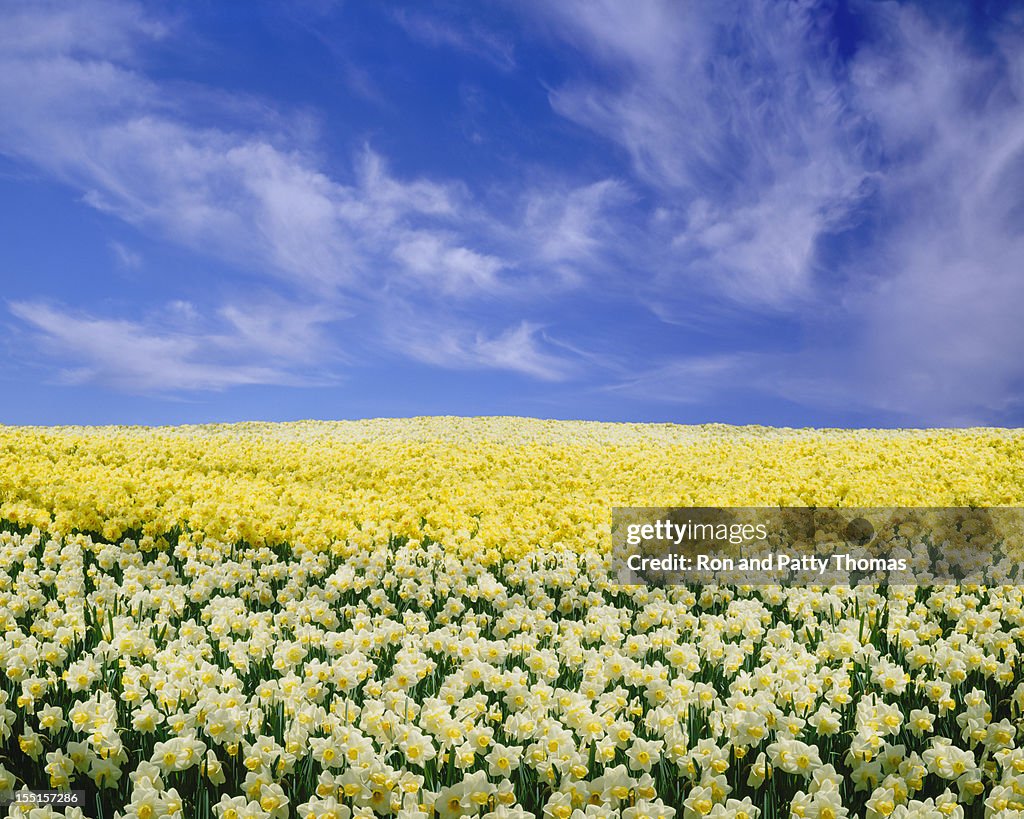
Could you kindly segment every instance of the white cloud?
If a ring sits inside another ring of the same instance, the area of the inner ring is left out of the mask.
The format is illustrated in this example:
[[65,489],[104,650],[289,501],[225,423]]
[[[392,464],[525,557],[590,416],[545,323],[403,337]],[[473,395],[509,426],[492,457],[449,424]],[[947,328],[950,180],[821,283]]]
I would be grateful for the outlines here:
[[756,390],[762,387],[756,379],[757,368],[752,357],[740,354],[719,354],[715,355],[682,357],[642,370],[605,387],[606,391],[622,393],[636,400],[659,401],[686,404],[700,404],[713,400],[729,387],[741,384],[748,390]]
[[511,371],[548,381],[564,380],[574,374],[576,367],[562,356],[546,349],[554,345],[547,342],[540,327],[528,321],[522,321],[496,334],[465,330],[424,317],[406,316],[401,325],[394,325],[391,343],[418,360],[427,363],[457,369],[494,369]]
[[[785,313],[803,323],[802,348],[779,354],[755,348],[708,358],[668,353],[637,381],[623,381],[623,390],[669,381],[697,383],[703,397],[745,385],[809,405],[883,409],[905,419],[934,423],[997,418],[1020,405],[1024,381],[1024,328],[1018,317],[1024,301],[1024,195],[1024,37],[1010,25],[994,29],[995,51],[984,54],[910,5],[875,4],[859,9],[869,39],[848,65],[836,60],[810,4],[759,3],[682,9],[677,3],[649,3],[634,15],[615,3],[570,2],[536,7],[554,35],[575,45],[601,70],[580,74],[551,92],[553,110],[620,145],[658,205],[651,226],[671,234],[674,254],[665,256],[648,297],[671,315],[673,294],[717,312],[722,296],[753,315]],[[826,267],[819,250],[839,233],[858,226],[866,207],[877,221],[850,256]]]
[[1001,49],[985,57],[975,55],[961,37],[946,31],[912,8],[888,10],[886,47],[865,50],[858,58],[853,75],[859,104],[872,113],[887,154],[900,158],[883,178],[883,192],[892,207],[894,223],[887,236],[886,254],[891,268],[872,278],[872,287],[850,296],[851,308],[859,323],[859,365],[874,374],[868,385],[873,403],[930,417],[996,417],[1021,401],[1024,382],[1024,324],[1020,320],[1024,292],[1024,88],[1012,67],[1024,48],[1024,36],[1002,36]]
[[547,380],[561,380],[568,374],[569,368],[563,359],[543,350],[538,341],[539,328],[525,321],[494,337],[487,337],[477,334],[471,343],[462,348],[471,361],[477,361],[483,366],[513,370]]
[[341,313],[337,307],[328,304],[303,302],[292,303],[273,297],[265,297],[257,301],[239,302],[218,308],[217,314],[228,323],[230,332],[218,342],[225,348],[240,355],[254,355],[281,365],[305,365],[344,360],[344,353],[337,351],[325,331],[327,325],[349,319],[351,315]]
[[[284,282],[327,295],[348,290],[358,293],[378,285],[390,272],[378,262],[392,255],[393,231],[415,226],[422,232],[438,227],[437,239],[451,256],[474,252],[457,236],[464,196],[460,188],[421,179],[400,180],[389,173],[381,157],[367,147],[356,157],[356,184],[343,184],[317,168],[314,151],[300,144],[282,144],[283,135],[191,125],[182,103],[127,62],[113,60],[101,47],[80,55],[73,34],[47,35],[52,26],[82,33],[93,30],[76,17],[67,22],[41,10],[23,12],[18,19],[23,38],[39,45],[28,52],[0,52],[0,105],[21,112],[0,122],[0,151],[44,168],[83,192],[85,201],[132,224]],[[117,31],[98,41],[125,43],[163,31],[159,24],[148,24],[137,7],[111,3],[104,24]],[[127,46],[113,52],[132,54]]]
[[[581,181],[564,168],[533,170],[533,181],[484,198],[461,182],[397,174],[369,145],[355,153],[350,174],[326,169],[308,119],[254,100],[234,104],[224,91],[185,92],[147,76],[142,54],[178,29],[139,3],[109,1],[82,4],[8,3],[0,29],[0,106],[19,115],[0,118],[0,153],[61,180],[92,205],[140,229],[234,266],[250,279],[217,290],[226,305],[195,305],[183,296],[166,321],[142,308],[132,322],[72,312],[26,300],[11,309],[63,361],[75,360],[74,376],[130,389],[208,389],[313,376],[354,340],[441,367],[510,370],[550,381],[602,369],[557,328],[546,334],[544,298],[621,298],[624,309],[657,302],[659,314],[694,331],[693,315],[790,321],[800,337],[779,354],[745,338],[746,347],[712,356],[675,349],[639,351],[647,369],[621,388],[657,390],[658,381],[697,384],[704,398],[744,383],[809,405],[875,407],[923,421],[995,418],[1016,406],[1024,383],[1024,331],[1017,315],[1024,300],[1024,45],[1018,26],[993,30],[994,50],[985,55],[911,7],[877,3],[858,11],[869,38],[849,63],[839,59],[822,38],[814,4],[757,2],[746,5],[566,1],[530,6],[559,44],[574,48],[569,77],[548,93],[555,113],[600,137],[622,160],[622,172]],[[484,30],[404,10],[395,19],[414,39],[514,67],[512,46]],[[136,243],[110,243],[111,252],[127,269],[138,265]],[[858,235],[838,262],[822,253],[845,230]],[[145,358],[167,371],[160,380],[146,371]],[[219,93],[231,116],[214,116]]]
[[142,264],[142,256],[138,252],[133,250],[120,242],[113,240],[109,242],[109,246],[115,258],[121,267],[129,271],[133,271],[139,269]]
[[676,278],[697,285],[757,308],[787,309],[801,306],[814,291],[816,241],[841,223],[847,211],[859,202],[869,170],[863,165],[851,132],[847,105],[829,75],[830,63],[809,51],[813,14],[806,5],[772,3],[686,8],[674,3],[645,3],[642,8],[583,1],[544,5],[555,34],[582,49],[592,60],[614,69],[614,81],[577,78],[550,92],[554,110],[619,144],[628,154],[637,177],[654,190],[675,217]]
[[135,54],[140,37],[146,40],[159,39],[167,35],[171,27],[166,21],[159,21],[150,16],[139,3],[116,0],[93,0],[88,3],[66,3],[54,0],[11,0],[6,5],[3,25],[0,29],[0,54],[26,56],[63,53],[108,59],[123,59]]
[[393,222],[406,213],[439,217],[456,216],[458,212],[458,195],[453,188],[424,180],[409,182],[400,182],[390,175],[381,156],[365,145],[358,164],[359,187],[366,201],[383,210],[372,213],[375,218],[385,217],[388,222]]
[[598,265],[618,231],[612,211],[630,198],[625,184],[613,179],[605,179],[592,184],[568,189],[550,187],[527,195],[523,229],[538,260],[548,265],[568,265],[575,267],[585,263],[591,268]]
[[[218,312],[233,327],[231,339],[222,338],[207,310],[194,332],[218,339],[218,350],[239,344],[241,379],[274,378],[279,369],[247,364],[242,341],[258,341],[248,352],[252,363],[271,352],[283,353],[300,374],[305,363],[295,350],[306,344],[309,329],[358,310],[385,317],[414,296],[422,310],[456,296],[462,302],[511,290],[502,277],[516,266],[492,248],[476,246],[480,240],[504,241],[498,226],[459,184],[395,177],[381,156],[366,145],[354,158],[353,182],[342,182],[318,168],[316,148],[302,142],[302,133],[259,129],[279,116],[258,117],[252,128],[198,125],[190,115],[189,100],[216,96],[216,89],[182,96],[142,74],[136,55],[170,30],[136,3],[104,2],[72,13],[50,5],[19,4],[10,18],[21,46],[0,50],[0,106],[20,114],[0,120],[0,152],[42,168],[81,193],[86,203],[139,228],[235,266],[271,293],[284,290],[318,306],[312,322],[286,327],[275,317],[275,299],[245,309],[229,304]],[[144,341],[137,347],[171,369],[167,382],[183,385],[218,384],[220,370],[201,371],[197,362],[212,349],[188,335],[168,335],[141,317],[136,324],[91,317],[70,322],[84,336],[101,336],[106,329]],[[109,353],[93,342],[76,348],[67,331],[56,333],[56,307],[17,313],[52,339],[51,347],[96,358],[78,374],[125,387],[133,377],[143,389],[153,385],[140,367],[124,366],[116,378]],[[500,340],[481,338],[457,349],[450,366],[462,366],[469,350],[477,362],[507,368]],[[450,327],[462,337],[475,339],[479,325],[471,312],[450,314]],[[531,356],[524,346],[521,370],[550,374],[549,360]],[[138,267],[139,256],[120,242],[110,246],[123,267]],[[232,107],[234,117],[259,107],[250,100]],[[380,327],[360,325],[360,333],[387,333],[387,318]],[[514,284],[519,297],[528,292],[522,276]],[[319,338],[319,343],[337,347],[337,339]],[[484,36],[473,42],[495,45]]]
[[25,322],[39,334],[43,346],[70,363],[61,372],[61,381],[71,384],[94,382],[128,392],[144,394],[167,394],[180,391],[219,390],[240,385],[309,383],[309,379],[296,376],[290,361],[272,358],[264,364],[254,362],[245,343],[254,335],[250,332],[231,337],[191,332],[183,328],[158,330],[138,322],[98,318],[75,314],[39,303],[18,302],[8,305],[11,313]]
[[505,72],[513,70],[516,66],[514,50],[509,41],[475,23],[458,24],[419,12],[400,9],[394,12],[393,19],[412,39],[432,47],[449,48],[488,62],[496,68]]
[[472,293],[497,289],[500,285],[497,275],[505,265],[501,259],[454,245],[436,232],[418,231],[407,231],[399,239],[393,254],[406,270],[421,281],[426,280],[449,295],[457,297]]

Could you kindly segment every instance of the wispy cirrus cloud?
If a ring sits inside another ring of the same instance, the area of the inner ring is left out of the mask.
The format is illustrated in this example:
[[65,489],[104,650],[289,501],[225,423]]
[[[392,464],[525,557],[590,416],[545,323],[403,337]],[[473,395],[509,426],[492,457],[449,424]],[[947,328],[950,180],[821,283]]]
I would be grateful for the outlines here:
[[558,274],[565,281],[577,282],[585,278],[597,277],[611,260],[616,243],[624,229],[620,222],[621,209],[634,198],[628,187],[621,180],[605,179],[585,186],[569,187],[550,184],[542,190],[528,192],[525,198],[525,209],[522,220],[513,228],[519,237],[525,240],[536,264]]
[[861,141],[859,116],[848,105],[844,86],[834,74],[843,68],[815,46],[815,9],[807,4],[755,3],[745,7],[713,6],[685,10],[673,3],[650,3],[637,13],[616,3],[573,2],[542,6],[552,32],[582,50],[609,80],[596,81],[585,72],[550,91],[553,110],[609,139],[626,151],[637,178],[657,194],[662,206],[660,230],[675,252],[673,270],[657,277],[659,283],[671,280],[760,309],[784,309],[799,305],[813,293],[817,243],[829,233],[842,229],[869,189],[875,163]]
[[961,36],[912,8],[889,8],[884,19],[886,36],[860,54],[852,74],[857,104],[871,112],[884,154],[894,158],[882,179],[882,192],[892,224],[885,234],[886,271],[871,271],[870,286],[850,296],[851,312],[857,319],[858,358],[873,373],[870,395],[876,406],[905,407],[933,418],[950,417],[980,419],[999,416],[1022,402],[1024,329],[1018,317],[1024,301],[1024,88],[1020,69],[1024,38],[1021,28],[1000,32],[995,50],[984,55],[974,52]]
[[[316,147],[274,127],[279,117],[256,117],[250,128],[198,125],[190,116],[189,97],[148,77],[136,56],[150,44],[169,36],[173,26],[155,20],[143,6],[128,2],[111,2],[75,12],[46,4],[15,4],[6,32],[17,32],[16,43],[0,51],[0,104],[21,114],[0,124],[0,152],[34,164],[81,193],[86,203],[147,233],[177,242],[206,256],[232,264],[290,304],[316,302],[320,309],[301,332],[335,318],[350,318],[354,336],[389,334],[389,317],[413,296],[420,311],[453,297],[463,301],[515,292],[519,297],[544,283],[543,277],[517,271],[517,260],[501,254],[515,246],[461,183],[395,177],[382,156],[366,145],[353,158],[351,180],[341,180],[319,168]],[[260,322],[230,305],[206,312],[234,325],[230,337],[210,328],[200,333],[175,333],[146,326],[143,319],[107,319],[69,312],[61,325],[59,303],[21,305],[12,311],[46,340],[48,349],[91,361],[77,375],[124,389],[132,381],[145,390],[153,384],[120,350],[126,339],[158,356],[171,385],[194,390],[233,382],[219,364],[206,371],[197,363],[205,353],[215,358]],[[518,347],[524,370],[548,379],[556,370],[553,353],[542,354],[533,335],[490,336],[469,314],[450,313],[450,329],[460,341],[438,348],[430,361],[441,366],[507,367],[514,357],[501,351]],[[238,345],[244,382],[281,380],[283,363],[260,367],[266,346],[249,347],[252,364],[245,363],[244,345]],[[137,259],[120,243],[111,245],[121,265],[137,266]],[[286,361],[300,376],[317,358],[294,355]],[[345,333],[320,338],[319,350],[344,347]],[[125,364],[122,375],[114,377],[115,362]],[[472,42],[494,46],[483,34]],[[424,34],[422,21],[408,24]]]
[[516,66],[514,49],[510,40],[486,29],[475,21],[459,21],[446,19],[435,14],[398,9],[392,15],[395,22],[413,39],[428,46],[452,49],[487,62],[501,71],[512,71]]
[[[459,84],[480,98],[471,141],[457,121],[466,100],[414,101],[409,112],[387,97],[396,76],[366,69],[350,40],[330,35],[351,11],[343,3],[316,16],[320,43],[330,41],[339,94],[350,88],[351,107],[264,95],[208,67],[204,80],[176,78],[169,59],[187,40],[194,18],[126,0],[91,0],[81,4],[10,2],[0,9],[0,105],[18,115],[0,118],[0,153],[10,165],[59,182],[88,206],[123,224],[100,246],[107,262],[133,269],[130,285],[83,303],[22,289],[10,312],[51,363],[79,381],[144,392],[158,389],[140,362],[146,356],[165,370],[167,389],[212,391],[243,383],[321,383],[353,363],[385,363],[396,356],[430,366],[514,373],[543,381],[574,380],[592,393],[721,406],[738,387],[793,401],[812,417],[819,408],[854,407],[881,418],[934,423],[1018,418],[1024,384],[1024,338],[1017,316],[1024,294],[1018,259],[1024,258],[1024,31],[1012,13],[972,27],[909,2],[855,4],[856,42],[836,43],[836,7],[822,2],[679,5],[659,0],[636,7],[610,2],[529,3],[499,12],[406,9],[365,17],[384,34],[429,46],[414,52],[417,66],[433,61],[456,78],[475,59],[499,70]],[[157,310],[143,298],[166,245],[189,249],[188,259],[219,270],[215,287],[186,293],[165,273]],[[374,114],[343,138],[330,129],[357,110]]]
[[142,256],[138,252],[133,250],[121,242],[114,240],[109,242],[109,247],[114,257],[123,269],[129,271],[133,271],[139,269],[142,264]]
[[433,321],[421,319],[405,327],[400,346],[418,360],[426,363],[466,369],[492,369],[509,371],[548,381],[560,381],[578,369],[579,359],[575,355],[571,359],[551,352],[545,346],[551,347],[540,326],[524,321],[497,332],[472,331],[439,325]]
[[[183,391],[215,391],[243,385],[276,385],[305,386],[326,381],[325,376],[317,379],[306,369],[295,365],[309,363],[312,348],[305,345],[315,333],[316,316],[265,317],[245,313],[236,308],[225,308],[223,317],[229,325],[222,333],[191,327],[194,312],[177,304],[178,321],[161,327],[149,322],[103,318],[52,307],[43,303],[17,302],[9,305],[10,312],[43,338],[43,348],[68,362],[58,373],[58,380],[64,384],[100,383],[128,393],[168,395]],[[301,341],[301,350],[292,346]],[[254,357],[254,349],[263,354]]]
[[[754,3],[743,8],[712,6],[684,11],[673,3],[649,3],[635,16],[613,3],[567,3],[533,7],[553,37],[578,47],[590,63],[549,94],[554,111],[618,145],[629,158],[635,178],[658,204],[652,224],[667,241],[648,297],[667,317],[677,293],[715,314],[730,303],[751,316],[791,315],[802,327],[799,339],[775,350],[747,345],[727,354],[664,354],[652,368],[618,386],[671,398],[673,382],[683,396],[720,394],[741,385],[816,407],[843,404],[936,423],[997,418],[1020,404],[1024,373],[1024,336],[1015,317],[1024,301],[1019,259],[1024,258],[1024,87],[1020,78],[1024,38],[1017,27],[996,28],[992,47],[980,50],[958,29],[907,4],[877,4],[857,8],[868,32],[856,54],[841,58],[825,26],[828,10],[813,4]],[[721,314],[742,322],[743,312]]]
[[63,54],[117,60],[137,56],[140,44],[166,37],[175,25],[173,20],[155,18],[137,3],[127,3],[120,0],[92,0],[87,4],[66,4],[42,0],[36,3],[22,2],[8,2],[4,11],[4,25],[0,31],[0,54],[32,58],[44,55]]

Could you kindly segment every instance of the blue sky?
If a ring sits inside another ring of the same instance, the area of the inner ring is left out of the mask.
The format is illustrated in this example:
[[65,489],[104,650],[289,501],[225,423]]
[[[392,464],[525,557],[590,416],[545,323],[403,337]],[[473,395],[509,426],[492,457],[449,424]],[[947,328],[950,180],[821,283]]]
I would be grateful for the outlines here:
[[291,3],[0,2],[0,340],[1,423],[170,423],[441,414],[829,426],[1021,425],[1024,415],[1024,15],[1016,3],[600,2],[589,0],[386,4],[309,0]]

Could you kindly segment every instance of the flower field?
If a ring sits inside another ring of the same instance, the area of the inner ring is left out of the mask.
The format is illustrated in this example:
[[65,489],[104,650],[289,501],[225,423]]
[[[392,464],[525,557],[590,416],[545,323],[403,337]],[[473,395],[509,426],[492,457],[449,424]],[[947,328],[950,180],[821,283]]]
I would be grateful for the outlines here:
[[1024,815],[1024,672],[1024,588],[1011,586],[860,587],[623,587],[610,575],[610,518],[612,506],[867,506],[1024,505],[1024,434],[1007,430],[823,431],[437,418],[168,428],[0,428],[0,791],[74,789],[87,793],[83,808],[11,807],[11,815],[205,819],[543,817],[549,819],[747,817],[1006,817]]

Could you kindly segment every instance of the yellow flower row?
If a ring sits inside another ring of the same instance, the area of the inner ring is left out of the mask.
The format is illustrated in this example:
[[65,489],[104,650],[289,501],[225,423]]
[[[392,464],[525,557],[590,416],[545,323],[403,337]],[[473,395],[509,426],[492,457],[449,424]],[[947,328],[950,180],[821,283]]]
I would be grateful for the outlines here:
[[62,535],[85,530],[113,541],[127,534],[157,538],[179,530],[222,541],[262,544],[290,543],[320,549],[342,540],[364,545],[390,536],[432,537],[454,552],[494,560],[560,544],[575,550],[609,548],[610,509],[614,506],[717,506],[1020,505],[1024,499],[1024,432],[994,429],[874,431],[811,430],[563,422],[508,418],[417,418],[394,420],[221,425],[168,428],[0,428],[0,519]]

